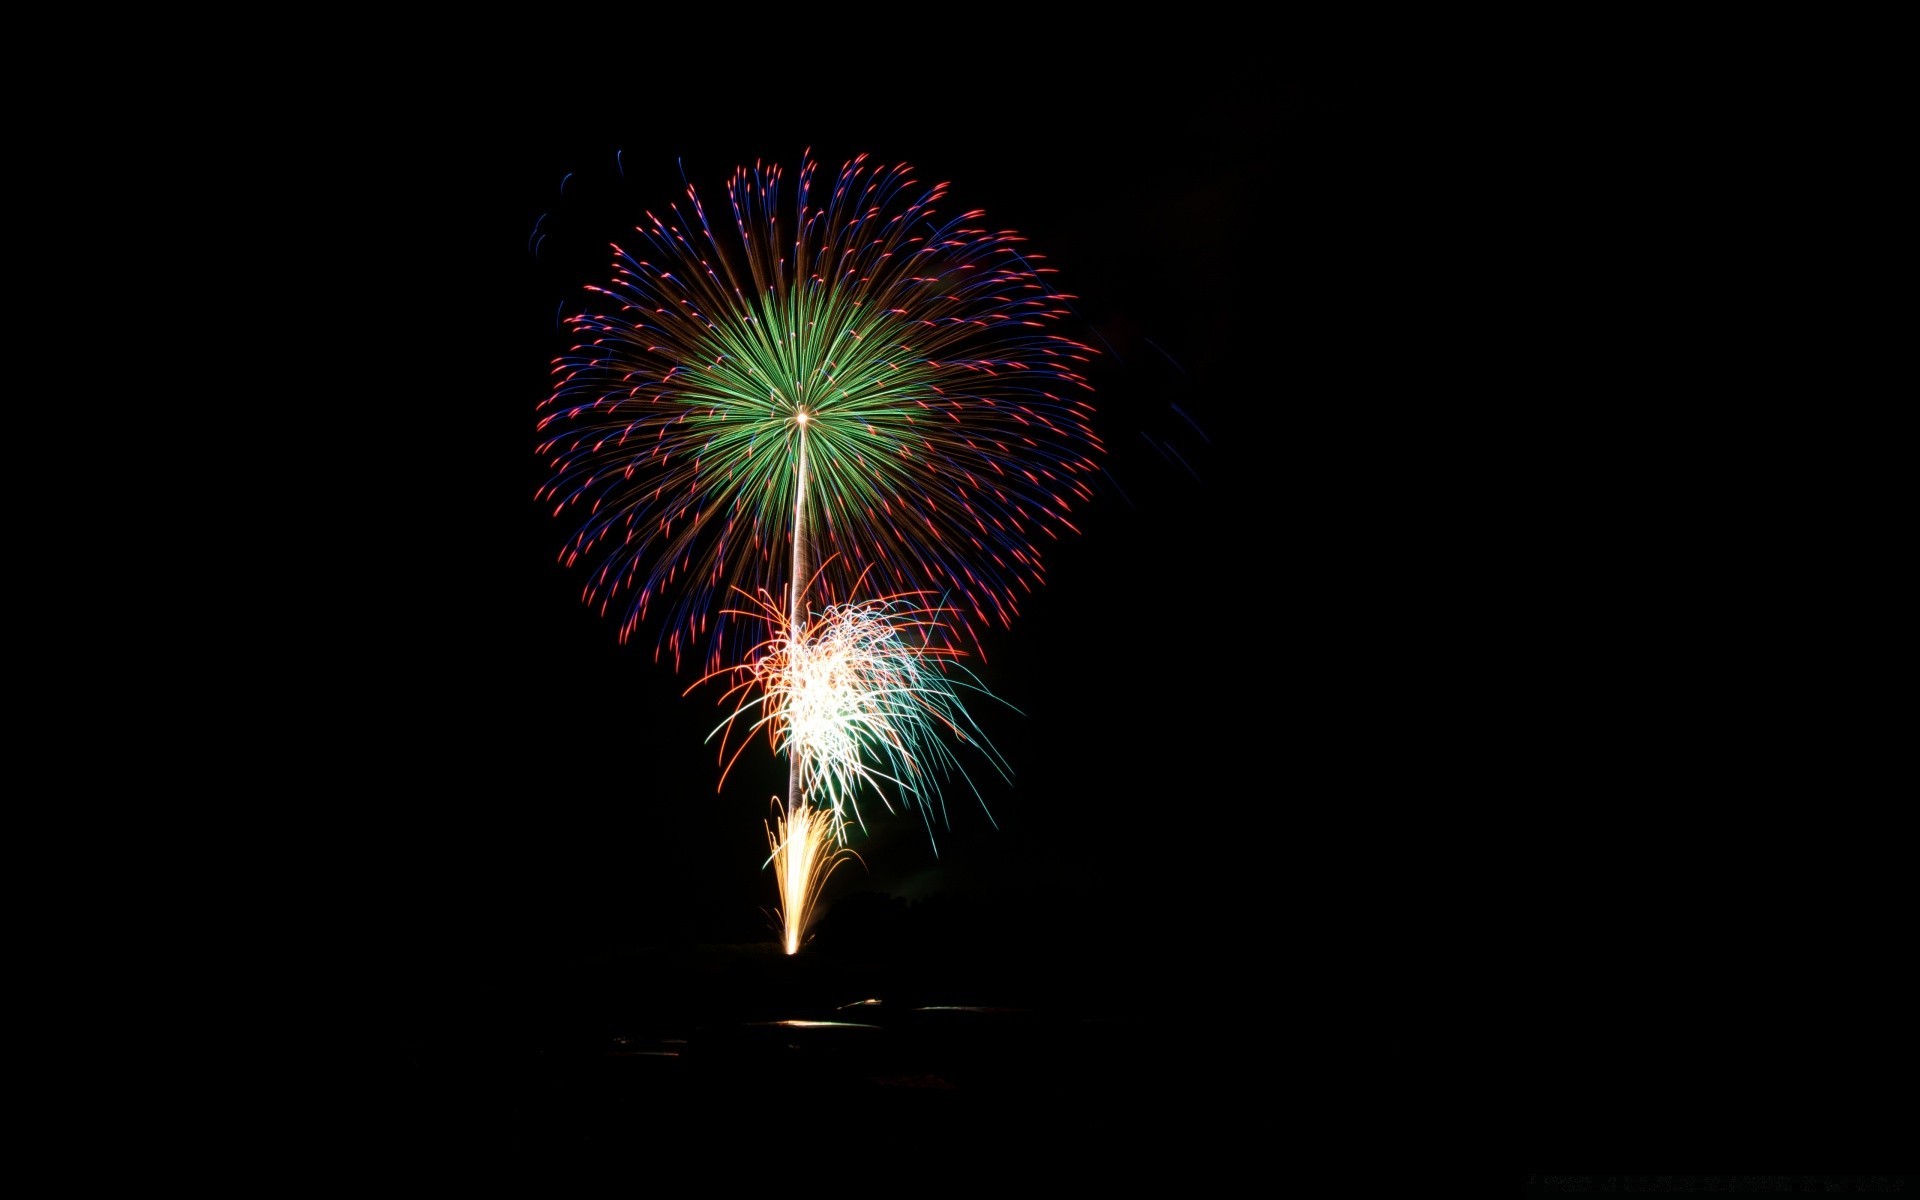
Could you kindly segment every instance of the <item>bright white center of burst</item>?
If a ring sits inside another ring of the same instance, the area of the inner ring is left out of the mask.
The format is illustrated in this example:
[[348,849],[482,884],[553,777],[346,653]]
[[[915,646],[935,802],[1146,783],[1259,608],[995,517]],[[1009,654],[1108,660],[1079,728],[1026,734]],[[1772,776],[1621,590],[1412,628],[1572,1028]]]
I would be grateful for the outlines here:
[[803,426],[808,422],[808,414],[803,410],[797,412],[796,417],[798,423]]
[[818,759],[832,760],[858,753],[850,726],[866,715],[873,699],[870,686],[862,680],[857,657],[860,648],[836,637],[809,645],[794,646],[790,654],[786,715],[796,741]]

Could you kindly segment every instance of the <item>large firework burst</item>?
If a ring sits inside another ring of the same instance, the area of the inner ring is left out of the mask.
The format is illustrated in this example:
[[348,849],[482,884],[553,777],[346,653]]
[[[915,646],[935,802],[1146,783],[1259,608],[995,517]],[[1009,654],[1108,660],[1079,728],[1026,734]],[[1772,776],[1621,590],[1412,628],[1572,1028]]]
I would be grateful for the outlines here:
[[1012,231],[989,228],[978,209],[945,215],[946,183],[918,184],[908,166],[871,166],[864,155],[845,164],[824,196],[815,195],[815,162],[805,157],[786,209],[779,166],[737,169],[726,188],[733,235],[718,234],[694,187],[663,217],[648,213],[635,250],[615,245],[611,283],[591,289],[603,303],[569,320],[577,343],[554,361],[555,388],[541,406],[539,450],[551,473],[536,499],[581,521],[559,553],[563,562],[589,564],[582,600],[619,617],[619,638],[629,639],[654,604],[663,608],[658,643],[676,662],[696,651],[709,672],[734,663],[755,632],[720,607],[730,589],[789,594],[804,573],[801,541],[814,541],[830,594],[853,596],[852,582],[869,572],[884,593],[929,591],[947,597],[955,638],[979,648],[981,628],[1017,615],[1019,595],[1044,582],[1039,540],[1070,528],[1073,502],[1088,499],[1100,441],[1089,424],[1088,346],[1051,330],[1071,299],[1047,281],[1052,272]]

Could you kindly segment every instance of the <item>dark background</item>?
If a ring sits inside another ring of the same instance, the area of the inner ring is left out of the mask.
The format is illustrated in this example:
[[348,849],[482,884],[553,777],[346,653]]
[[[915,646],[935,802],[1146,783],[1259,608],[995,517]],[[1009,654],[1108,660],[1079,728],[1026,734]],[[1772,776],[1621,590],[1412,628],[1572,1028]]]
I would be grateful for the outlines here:
[[[1380,852],[1433,745],[1400,716],[1426,692],[1420,636],[1449,586],[1416,536],[1430,474],[1402,477],[1432,421],[1408,386],[1423,353],[1393,329],[1417,172],[1391,153],[1401,134],[1340,88],[1289,86],[1246,72],[1141,76],[1089,66],[1006,94],[944,98],[937,79],[915,106],[790,103],[747,88],[679,100],[658,80],[631,97],[549,98],[472,84],[403,108],[359,149],[368,339],[387,338],[350,403],[367,421],[349,487],[362,507],[337,584],[356,697],[331,730],[350,775],[337,817],[352,826],[356,930],[345,946],[402,1094],[434,1096],[423,1144],[474,1127],[475,1075],[604,1050],[607,1040],[796,1015],[873,995],[898,1003],[992,1005],[1126,1026],[1127,1096],[1155,1095],[1117,1129],[1170,1119],[1202,1066],[1262,1076],[1300,1012],[1299,981],[1369,1009],[1387,1000],[1355,985],[1389,931]],[[1103,356],[1091,369],[1111,484],[1075,517],[1085,534],[1048,547],[1049,580],[972,666],[1006,706],[972,706],[1014,775],[968,764],[998,824],[958,785],[936,853],[916,818],[878,815],[831,886],[815,943],[793,964],[774,956],[763,818],[786,773],[768,751],[751,752],[717,795],[717,693],[653,657],[650,627],[623,648],[554,557],[569,529],[534,504],[533,413],[562,340],[555,308],[574,313],[641,212],[681,196],[680,170],[714,203],[731,168],[760,159],[794,168],[809,147],[827,172],[855,153],[906,160],[1048,256]]]
[[706,97],[698,108],[523,107],[495,96],[454,101],[418,127],[420,155],[384,202],[402,261],[379,263],[413,329],[369,435],[382,511],[356,576],[383,654],[373,733],[393,756],[380,786],[400,790],[374,847],[404,890],[395,913],[425,952],[584,953],[678,939],[740,943],[766,936],[763,816],[785,773],[769,753],[751,753],[717,795],[717,691],[653,658],[652,630],[619,647],[612,624],[579,604],[580,574],[554,562],[567,528],[534,505],[533,411],[562,340],[555,306],[574,312],[640,211],[678,197],[680,168],[711,197],[736,162],[796,162],[808,146],[829,169],[858,151],[914,161],[923,178],[951,179],[956,201],[1023,231],[1077,297],[1088,338],[1112,348],[1093,368],[1112,485],[1079,515],[1084,536],[1049,547],[1050,581],[972,665],[1009,708],[982,702],[975,712],[1014,769],[1012,786],[971,763],[999,828],[960,786],[937,855],[916,820],[880,817],[858,844],[867,866],[836,880],[834,892],[986,904],[998,937],[1100,960],[1149,942],[1176,956],[1205,929],[1255,933],[1253,870],[1284,879],[1302,821],[1415,750],[1398,737],[1374,756],[1379,711],[1404,703],[1411,625],[1424,619],[1392,465],[1414,434],[1395,425],[1409,399],[1368,381],[1411,350],[1380,336],[1389,306],[1395,172],[1339,97],[1226,81],[1202,91],[1172,82],[1070,107],[811,113],[749,97]]
[[[1656,382],[1619,391],[1600,348],[1562,345],[1590,308],[1613,343],[1638,292],[1586,281],[1638,201],[1637,170],[1671,181],[1685,172],[1621,150],[1647,111],[1531,112],[1523,95],[1471,113],[1408,87],[1303,73],[1246,52],[1180,56],[1178,70],[1094,57],[983,79],[929,60],[878,90],[851,65],[797,92],[747,74],[720,88],[655,62],[609,83],[445,66],[340,128],[325,150],[344,246],[346,466],[316,470],[343,499],[316,549],[328,635],[308,724],[339,855],[337,947],[392,1137],[421,1147],[533,1128],[547,1146],[580,1109],[526,1084],[530,1062],[586,1061],[613,1039],[817,1012],[872,992],[907,1003],[1006,1005],[1126,1030],[1066,1097],[1111,1084],[1132,1106],[1112,1136],[1201,1127],[1180,1144],[1257,1151],[1281,1128],[1361,1144],[1374,1124],[1469,1103],[1518,1108],[1521,1134],[1556,1153],[1606,1144],[1765,1150],[1789,1127],[1871,1147],[1887,1128],[1872,1072],[1888,1059],[1883,913],[1891,876],[1850,821],[1788,820],[1829,803],[1797,752],[1763,736],[1753,588],[1776,576],[1756,551],[1777,505],[1719,451],[1697,395]],[[784,774],[763,752],[715,792],[717,698],[652,657],[648,627],[623,648],[553,557],[569,529],[534,506],[533,416],[568,313],[638,214],[759,158],[793,167],[809,146],[826,171],[856,152],[912,163],[1045,253],[1110,353],[1092,369],[1114,487],[1075,516],[1085,535],[1050,548],[1049,582],[975,667],[1008,708],[974,708],[1015,775],[976,771],[999,827],[960,789],[936,856],[916,820],[880,817],[833,885],[815,945],[790,964],[773,955],[762,821]],[[1569,143],[1621,169],[1569,168]]]

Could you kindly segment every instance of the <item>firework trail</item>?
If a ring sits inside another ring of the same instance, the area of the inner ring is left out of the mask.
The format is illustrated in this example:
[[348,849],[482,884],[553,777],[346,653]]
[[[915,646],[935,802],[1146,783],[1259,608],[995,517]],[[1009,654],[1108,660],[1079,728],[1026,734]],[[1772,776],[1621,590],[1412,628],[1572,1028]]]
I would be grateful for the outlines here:
[[588,289],[603,303],[567,320],[577,343],[553,362],[554,390],[541,404],[537,448],[551,474],[535,495],[556,516],[579,520],[558,557],[588,568],[581,599],[617,619],[622,642],[655,610],[659,614],[657,654],[698,655],[705,671],[725,669],[755,637],[720,607],[734,589],[788,596],[798,623],[806,541],[831,563],[823,582],[834,595],[853,596],[852,581],[871,571],[879,592],[930,592],[949,598],[953,636],[978,650],[985,625],[1012,622],[1020,597],[1045,581],[1041,542],[1073,529],[1072,505],[1089,499],[1101,441],[1090,426],[1089,346],[1051,331],[1070,303],[1015,232],[988,227],[980,210],[946,213],[946,183],[918,184],[907,166],[880,167],[859,156],[825,185],[808,156],[784,205],[781,167],[739,168],[725,187],[727,219],[716,226],[694,187],[663,215],[648,213],[632,249],[614,244],[611,282]]
[[820,895],[831,873],[848,859],[859,858],[850,850],[837,846],[830,823],[822,813],[804,805],[783,816],[781,800],[777,796],[770,801],[773,813],[767,824],[770,852],[780,898],[781,940],[786,955],[796,955],[815,916]]

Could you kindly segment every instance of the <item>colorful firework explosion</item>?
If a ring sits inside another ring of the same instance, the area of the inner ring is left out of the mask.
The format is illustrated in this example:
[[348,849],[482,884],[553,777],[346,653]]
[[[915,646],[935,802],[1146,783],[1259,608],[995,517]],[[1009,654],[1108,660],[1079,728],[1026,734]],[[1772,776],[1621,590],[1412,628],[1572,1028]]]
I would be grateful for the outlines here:
[[[795,795],[820,810],[836,843],[845,845],[847,820],[865,827],[859,803],[862,792],[872,792],[889,811],[910,805],[919,810],[932,837],[936,816],[946,821],[940,785],[957,773],[985,804],[947,739],[976,748],[1007,779],[1010,771],[967,710],[959,693],[966,689],[990,697],[940,635],[948,611],[920,605],[913,594],[830,606],[797,630],[764,592],[759,599],[760,615],[772,632],[743,664],[715,674],[733,677],[721,703],[737,702],[715,733],[722,736],[722,787],[727,772],[756,732],[765,732],[774,749],[792,764]],[[729,735],[744,722],[745,735],[729,755]]]
[[[868,571],[887,593],[928,592],[948,597],[954,637],[979,649],[981,628],[1016,616],[1019,596],[1045,581],[1038,538],[1057,538],[1077,500],[1087,501],[1101,443],[1090,424],[1089,346],[1049,330],[1070,304],[1015,232],[987,227],[979,210],[943,215],[947,184],[919,185],[906,165],[881,168],[862,156],[844,165],[825,196],[815,198],[815,162],[804,157],[790,208],[782,210],[780,167],[739,168],[725,188],[735,237],[719,236],[694,188],[662,218],[648,212],[637,251],[615,245],[611,285],[590,288],[605,304],[568,319],[578,343],[554,361],[555,388],[540,406],[538,450],[551,474],[535,496],[556,516],[579,515],[559,559],[590,566],[581,599],[618,619],[624,642],[656,604],[663,607],[657,652],[701,654],[705,671],[725,669],[754,636],[717,603],[734,588],[793,596],[805,527],[830,563],[826,589],[845,597]],[[802,444],[810,478],[799,480]]]

